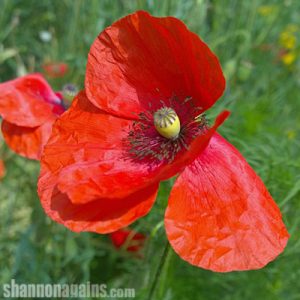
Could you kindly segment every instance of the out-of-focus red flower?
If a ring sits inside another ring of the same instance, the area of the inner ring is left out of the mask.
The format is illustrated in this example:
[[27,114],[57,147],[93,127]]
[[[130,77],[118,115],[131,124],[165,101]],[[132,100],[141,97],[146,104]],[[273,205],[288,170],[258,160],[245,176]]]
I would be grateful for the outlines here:
[[146,236],[138,232],[136,232],[130,229],[121,229],[119,230],[114,232],[110,234],[110,237],[113,244],[116,248],[125,248],[123,249],[129,252],[137,252],[141,250],[144,245],[146,238]]
[[5,175],[6,171],[4,163],[2,159],[0,159],[0,181]]
[[41,173],[38,185],[39,196],[46,213],[54,220],[74,231],[89,231],[101,233],[110,233],[128,225],[149,212],[155,200],[160,182],[179,174],[170,195],[165,217],[166,233],[173,248],[183,259],[196,266],[220,272],[261,268],[283,251],[288,239],[288,234],[282,220],[280,211],[261,180],[235,148],[215,131],[229,115],[228,111],[220,113],[213,126],[208,126],[204,113],[214,104],[224,91],[225,81],[218,59],[198,36],[188,30],[182,22],[173,17],[157,18],[141,11],[121,19],[103,31],[97,38],[91,48],[88,59],[84,91],[79,93],[68,111],[56,120],[41,162]]
[[60,62],[50,62],[42,65],[42,67],[44,71],[46,76],[52,78],[59,78],[65,76],[68,70],[68,66],[66,63]]
[[65,110],[59,97],[40,74],[31,74],[6,82],[0,84],[0,114],[3,119],[2,126],[2,131],[4,139],[11,149],[20,155],[32,159],[39,159],[43,147],[49,138],[54,120]]

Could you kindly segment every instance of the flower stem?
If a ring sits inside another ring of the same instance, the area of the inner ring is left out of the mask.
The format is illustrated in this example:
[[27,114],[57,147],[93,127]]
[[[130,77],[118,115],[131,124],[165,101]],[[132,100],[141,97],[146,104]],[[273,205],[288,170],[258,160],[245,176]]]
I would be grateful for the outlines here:
[[158,282],[163,272],[164,267],[166,267],[166,262],[169,262],[169,259],[166,258],[169,256],[170,250],[170,245],[168,241],[167,242],[160,260],[158,267],[156,271],[155,276],[153,280],[147,300],[152,300],[155,293]]

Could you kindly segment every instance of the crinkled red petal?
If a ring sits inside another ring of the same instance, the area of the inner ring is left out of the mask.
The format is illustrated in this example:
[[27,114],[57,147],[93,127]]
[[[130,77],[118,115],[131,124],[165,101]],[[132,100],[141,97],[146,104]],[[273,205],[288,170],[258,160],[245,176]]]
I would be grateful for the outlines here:
[[41,125],[50,119],[52,119],[54,113],[58,114],[62,113],[63,109],[61,105],[60,106],[61,101],[53,91],[49,85],[40,74],[31,74],[6,82],[0,84],[0,114],[5,121],[16,125],[26,127],[36,127]]
[[165,225],[168,238],[173,248],[181,258],[196,266],[219,272],[227,272],[235,270],[247,270],[261,268],[274,259],[281,253],[286,245],[289,235],[282,220],[281,214],[279,209],[261,180],[237,150],[223,138],[219,135],[215,134],[206,150],[189,166],[183,172],[176,181],[171,193],[165,216]]
[[212,106],[223,93],[225,86],[225,82],[219,62],[217,58],[203,41],[195,34],[188,30],[184,23],[173,17],[156,18],[143,11],[139,11],[121,19],[103,31],[94,42],[88,56],[85,86],[88,98],[96,106],[110,113],[128,118],[135,118],[136,114],[149,109],[148,103],[151,102],[153,107],[161,105],[161,100],[165,101],[176,94],[182,101],[187,97],[192,97],[196,106],[201,107],[203,111]]
[[34,159],[39,160],[44,146],[48,140],[50,136],[52,128],[52,125],[56,117],[52,117],[52,120],[49,120],[40,126],[34,127],[24,127],[15,125],[8,122],[4,120],[2,123],[2,131],[4,139],[7,144],[13,151],[22,156],[30,159]]
[[46,213],[55,221],[62,224],[72,230],[77,232],[86,231],[101,233],[110,233],[127,226],[139,218],[147,214],[150,210],[156,198],[158,189],[158,184],[152,185],[126,197],[121,199],[113,199],[103,198],[95,200],[86,204],[73,204],[69,199],[67,195],[60,192],[57,188],[57,177],[49,171],[46,165],[43,165],[38,184],[38,192],[43,207]]

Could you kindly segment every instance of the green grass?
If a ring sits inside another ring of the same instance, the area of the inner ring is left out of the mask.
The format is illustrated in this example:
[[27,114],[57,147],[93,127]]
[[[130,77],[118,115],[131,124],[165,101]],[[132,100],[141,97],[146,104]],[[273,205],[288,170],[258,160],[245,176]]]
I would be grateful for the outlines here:
[[[240,150],[264,181],[280,207],[291,237],[285,252],[276,260],[261,270],[255,271],[219,274],[193,267],[183,261],[171,251],[159,278],[154,299],[253,300],[300,299],[300,231],[300,158],[299,154],[300,106],[299,96],[300,74],[300,56],[293,67],[287,67],[276,60],[279,35],[289,23],[300,25],[300,1],[276,1],[204,0],[166,1],[52,0],[36,1],[0,0],[0,82],[8,80],[26,72],[41,71],[41,63],[48,59],[68,62],[71,71],[65,78],[50,82],[58,91],[66,82],[73,82],[82,88],[84,78],[87,55],[90,45],[101,30],[118,18],[138,9],[144,9],[158,16],[172,15],[181,19],[210,45],[219,57],[227,78],[227,91],[209,115],[213,117],[224,108],[230,109],[232,114],[219,131]],[[167,183],[163,185],[155,206],[149,215],[135,223],[132,227],[150,236],[143,260],[115,251],[107,237],[89,233],[75,234],[46,218],[35,191],[39,165],[19,157],[4,147],[1,151],[7,167],[7,175],[0,184],[0,283],[9,282],[12,277],[20,282],[77,283],[88,281],[95,283],[106,283],[112,287],[133,287],[137,289],[138,299],[146,299],[166,243],[166,238],[162,221],[170,188]],[[262,4],[277,5],[276,12],[269,16],[263,16],[258,13],[258,9]],[[50,43],[41,42],[39,32],[44,30],[51,32],[53,37]],[[261,51],[262,44],[272,44],[272,51]],[[300,36],[298,32],[298,49],[300,44]]]

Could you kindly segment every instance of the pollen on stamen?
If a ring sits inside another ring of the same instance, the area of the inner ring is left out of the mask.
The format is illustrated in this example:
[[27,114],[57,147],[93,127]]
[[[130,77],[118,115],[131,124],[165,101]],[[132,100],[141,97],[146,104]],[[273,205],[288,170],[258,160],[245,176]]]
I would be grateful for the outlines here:
[[[202,109],[197,107],[193,107],[192,98],[188,97],[181,101],[175,96],[168,100],[167,104],[161,101],[161,108],[157,109],[154,112],[151,107],[138,115],[138,119],[132,125],[128,132],[127,138],[123,139],[129,154],[129,158],[139,161],[144,161],[158,163],[163,161],[169,163],[173,161],[178,153],[184,150],[188,150],[189,146],[193,139],[207,130],[207,124],[205,115],[196,113]],[[178,116],[176,111],[179,112]]]

